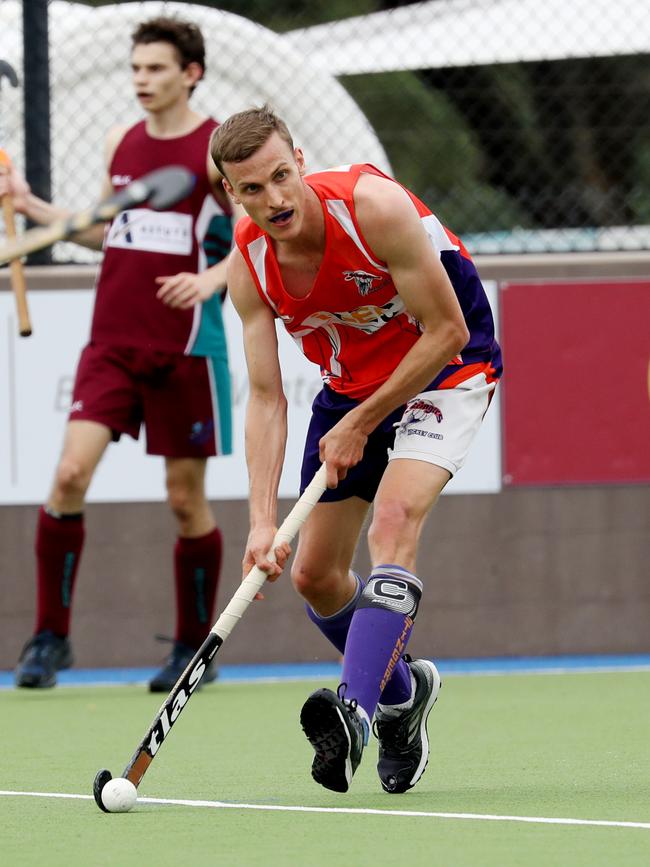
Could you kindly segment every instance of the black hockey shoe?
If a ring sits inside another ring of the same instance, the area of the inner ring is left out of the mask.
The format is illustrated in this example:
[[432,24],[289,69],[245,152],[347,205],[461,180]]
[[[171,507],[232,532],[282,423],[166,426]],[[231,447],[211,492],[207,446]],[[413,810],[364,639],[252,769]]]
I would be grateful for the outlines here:
[[427,731],[427,718],[437,699],[441,685],[441,680],[435,665],[427,659],[414,660],[404,656],[415,679],[416,688],[413,704],[410,709],[395,712],[378,706],[375,715],[374,731],[379,741],[379,759],[377,768],[382,786],[387,793],[403,793],[417,783],[425,771],[429,755],[429,743]]
[[54,687],[57,681],[56,674],[58,670],[67,669],[72,665],[73,659],[70,641],[67,637],[61,637],[48,630],[35,634],[24,646],[15,671],[15,683],[17,687],[36,688],[47,688]]
[[341,697],[342,687],[340,686],[337,694],[328,689],[320,689],[311,694],[301,709],[300,720],[304,732],[315,751],[311,772],[314,780],[328,789],[339,792],[346,792],[351,784],[352,777],[360,762],[364,746],[367,739],[366,726],[358,712],[356,700],[347,701]]
[[[170,692],[185,669],[196,653],[198,648],[192,648],[180,641],[173,641],[173,648],[163,666],[149,682],[149,692]],[[217,679],[218,671],[215,658],[208,665],[197,689]],[[160,637],[160,640],[169,640]]]

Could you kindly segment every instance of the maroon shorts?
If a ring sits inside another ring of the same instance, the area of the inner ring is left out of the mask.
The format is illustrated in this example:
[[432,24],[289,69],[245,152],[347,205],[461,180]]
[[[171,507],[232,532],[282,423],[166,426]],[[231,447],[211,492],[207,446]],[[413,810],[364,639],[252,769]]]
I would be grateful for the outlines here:
[[226,359],[183,355],[90,343],[82,351],[77,370],[69,419],[94,421],[111,428],[115,442],[125,433],[138,440],[140,426],[145,424],[147,453],[169,457],[205,457],[231,453],[231,419],[230,386]]

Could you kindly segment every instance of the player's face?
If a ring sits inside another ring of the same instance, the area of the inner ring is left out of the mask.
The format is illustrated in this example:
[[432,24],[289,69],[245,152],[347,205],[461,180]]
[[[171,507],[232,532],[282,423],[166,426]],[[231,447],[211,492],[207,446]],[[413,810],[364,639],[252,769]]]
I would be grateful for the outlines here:
[[225,186],[235,201],[242,206],[253,221],[273,238],[279,241],[290,241],[298,236],[304,221],[305,203],[305,186],[302,179],[304,172],[304,158],[300,149],[292,150],[287,142],[274,132],[262,147],[248,159],[235,163],[226,163],[224,167],[226,174]]
[[181,68],[175,49],[171,44],[164,42],[134,45],[131,61],[133,82],[137,98],[146,111],[152,113],[160,112],[188,99],[190,89],[200,74],[200,65],[192,63],[185,70]]

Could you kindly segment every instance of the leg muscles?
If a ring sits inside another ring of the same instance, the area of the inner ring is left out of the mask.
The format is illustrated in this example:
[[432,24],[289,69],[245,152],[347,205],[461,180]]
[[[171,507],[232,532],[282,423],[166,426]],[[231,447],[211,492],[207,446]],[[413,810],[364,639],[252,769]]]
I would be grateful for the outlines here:
[[390,462],[381,481],[375,502],[373,520],[368,535],[370,554],[373,566],[384,563],[397,564],[413,572],[416,568],[416,556],[418,540],[427,515],[450,478],[450,474],[447,470],[427,462],[408,459],[397,459]]
[[343,501],[317,504],[302,529],[292,571],[292,581],[298,593],[323,617],[327,617],[343,608],[356,591],[356,581],[349,571],[360,532],[369,507],[368,502],[356,497],[352,497]]
[[190,538],[202,536],[212,531],[215,527],[215,521],[205,493],[205,473],[207,461],[205,458],[169,458],[165,459],[166,471],[166,483],[169,503],[178,523],[179,536]]
[[97,466],[111,440],[112,434],[108,427],[92,421],[80,420],[67,423],[62,453],[56,470],[55,477],[48,503],[52,509],[63,514],[83,511],[85,495]]

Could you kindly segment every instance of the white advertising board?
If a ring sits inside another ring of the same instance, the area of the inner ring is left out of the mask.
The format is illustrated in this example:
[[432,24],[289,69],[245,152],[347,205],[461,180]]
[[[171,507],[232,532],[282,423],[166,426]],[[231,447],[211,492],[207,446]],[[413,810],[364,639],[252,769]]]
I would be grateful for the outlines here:
[[[30,309],[35,333],[29,338],[18,338],[12,296],[2,292],[0,301],[0,504],[37,504],[46,499],[61,448],[77,360],[88,334],[94,293],[90,290],[34,292],[30,297]],[[124,436],[117,445],[110,446],[95,475],[87,499],[92,502],[157,501],[165,500],[163,459],[145,455],[143,436],[138,443]],[[230,354],[233,400],[234,454],[208,462],[207,488],[210,499],[246,499],[248,483],[243,444],[244,420],[248,388],[239,321],[229,301],[225,304],[225,318]],[[293,498],[297,495],[302,448],[313,398],[320,387],[319,371],[302,357],[295,345],[280,326],[278,334],[285,389],[289,404],[289,431],[285,463],[280,484],[280,496]],[[501,490],[500,413],[496,396],[465,468],[448,486],[448,493],[489,493]]]

